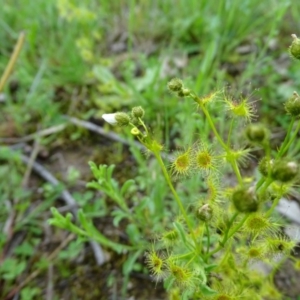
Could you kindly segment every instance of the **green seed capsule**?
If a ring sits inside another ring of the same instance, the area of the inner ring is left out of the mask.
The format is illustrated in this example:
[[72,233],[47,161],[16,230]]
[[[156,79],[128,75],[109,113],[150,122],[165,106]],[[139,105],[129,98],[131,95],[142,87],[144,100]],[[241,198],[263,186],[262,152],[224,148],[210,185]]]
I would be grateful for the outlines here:
[[257,198],[252,188],[246,188],[242,187],[235,190],[232,195],[232,201],[237,211],[242,212],[256,212],[258,209],[258,203]]
[[268,159],[270,158],[264,157],[260,162],[258,168],[261,174],[265,177],[267,177],[273,165],[273,160]]
[[143,108],[140,106],[136,107],[133,107],[132,110],[132,116],[135,118],[143,118],[144,114],[145,113]]
[[168,86],[169,90],[173,92],[177,92],[181,91],[183,87],[183,83],[182,80],[181,80],[177,78],[173,78],[168,84]]
[[197,210],[196,216],[201,220],[205,222],[206,222],[212,219],[213,215],[213,210],[209,204],[204,204],[203,206],[198,209]]
[[289,46],[289,51],[292,57],[298,60],[300,60],[300,38],[299,40],[295,34],[292,34],[293,41],[290,47]]
[[180,97],[186,97],[190,95],[191,91],[190,90],[186,88],[182,88],[178,93],[177,95]]
[[300,97],[297,92],[294,92],[292,96],[292,97],[289,98],[285,104],[285,108],[286,110],[291,116],[296,117],[300,117]]
[[299,168],[297,163],[293,161],[286,161],[285,160],[281,161],[275,162],[271,172],[271,175],[274,180],[276,180],[286,183],[284,182],[288,182],[294,179],[298,174]]
[[115,114],[115,118],[117,122],[117,125],[122,126],[127,126],[130,122],[130,118],[128,114],[121,112],[119,112]]
[[248,126],[246,130],[246,135],[249,140],[250,141],[256,143],[261,143],[266,139],[268,134],[267,130],[263,125],[259,124],[252,124]]

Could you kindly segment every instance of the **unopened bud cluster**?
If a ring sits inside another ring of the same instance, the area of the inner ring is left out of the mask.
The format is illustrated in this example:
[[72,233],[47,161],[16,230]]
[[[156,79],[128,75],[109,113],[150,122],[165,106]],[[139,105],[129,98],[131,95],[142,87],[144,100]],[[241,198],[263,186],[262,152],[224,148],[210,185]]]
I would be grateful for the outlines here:
[[271,178],[277,181],[283,182],[284,183],[289,182],[296,178],[299,172],[299,168],[298,164],[294,161],[289,161],[285,159],[280,160],[276,161],[269,159],[265,157],[266,158],[263,158],[259,164],[259,170],[263,176],[267,177],[270,175]]
[[143,126],[145,130],[146,129],[142,119],[143,118],[145,113],[143,108],[141,106],[137,106],[132,108],[131,114],[120,112],[108,114],[103,114],[102,117],[104,120],[112,125],[116,125],[122,127],[129,126],[129,125],[133,127],[131,130],[131,134],[137,137],[142,137],[143,135],[138,126]]
[[170,91],[175,93],[178,97],[185,97],[190,96],[191,91],[188,89],[184,87],[182,80],[181,80],[177,78],[173,78],[168,84],[168,87]]
[[297,163],[293,161],[287,161],[283,160],[276,163],[274,165],[271,172],[271,175],[274,180],[277,180],[283,182],[283,183],[288,182],[294,179],[298,174],[299,169]]
[[132,108],[131,116],[127,113],[123,112],[112,113],[108,114],[103,114],[102,117],[104,120],[112,125],[125,126],[127,126],[131,124],[129,123],[137,124],[141,123],[141,120],[144,116],[144,109],[140,106]]

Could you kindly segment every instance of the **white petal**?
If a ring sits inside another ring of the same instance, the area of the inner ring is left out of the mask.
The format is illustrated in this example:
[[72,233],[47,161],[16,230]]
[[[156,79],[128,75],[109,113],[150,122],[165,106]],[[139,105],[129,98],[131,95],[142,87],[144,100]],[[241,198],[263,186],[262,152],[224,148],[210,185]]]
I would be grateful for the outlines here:
[[117,122],[115,118],[116,114],[117,113],[112,113],[108,114],[103,114],[102,117],[105,121],[113,125],[117,124]]

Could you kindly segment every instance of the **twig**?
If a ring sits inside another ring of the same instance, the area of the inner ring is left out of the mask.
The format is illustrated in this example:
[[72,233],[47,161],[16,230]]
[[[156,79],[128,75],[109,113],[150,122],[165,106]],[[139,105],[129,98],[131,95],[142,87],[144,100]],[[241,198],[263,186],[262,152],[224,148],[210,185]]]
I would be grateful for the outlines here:
[[126,145],[131,146],[133,143],[137,148],[144,149],[145,149],[143,145],[135,141],[131,142],[130,142],[127,140],[122,138],[117,134],[113,132],[108,132],[101,127],[96,125],[92,123],[87,121],[83,121],[73,117],[64,116],[70,122],[78,126],[83,127],[87,129],[97,133],[114,141],[119,142]]
[[5,70],[0,80],[0,92],[1,92],[4,86],[13,70],[14,66],[19,55],[21,50],[24,43],[25,37],[25,33],[23,32],[21,32],[19,36],[18,40],[15,46],[14,50],[12,54]]
[[[10,212],[8,217],[6,221],[5,222],[3,229],[3,233],[8,237],[9,240],[12,235],[13,229],[12,231],[12,226],[15,216],[15,212],[12,208],[12,205],[10,201],[8,200],[4,202],[7,207],[7,211],[9,211]],[[0,257],[0,263],[1,261],[1,255]],[[3,256],[4,252],[4,250],[2,253]]]
[[16,138],[0,138],[0,142],[7,143],[22,143],[31,141],[35,139],[35,138],[39,138],[45,136],[64,130],[66,128],[66,124],[62,124],[55,126],[42,130],[36,132],[32,134],[30,134],[24,137]]
[[54,273],[53,269],[53,265],[51,262],[48,267],[48,279],[46,291],[46,300],[52,300],[53,298],[53,273]]
[[34,143],[33,150],[29,159],[29,163],[27,164],[27,168],[22,181],[22,187],[25,188],[28,184],[29,178],[32,170],[32,166],[34,162],[35,161],[39,151],[39,145],[38,138],[37,138]]
[[[36,162],[33,162],[32,165],[33,170],[37,173],[44,179],[50,183],[55,186],[59,185],[59,181],[47,170],[40,164]],[[102,249],[100,245],[94,241],[90,240],[89,242],[93,250],[96,261],[98,266],[102,265],[105,261],[105,257]],[[76,218],[77,215],[77,204],[75,200],[72,196],[69,191],[65,189],[66,190],[63,190],[61,194],[61,198],[69,205],[74,208],[70,209]],[[25,155],[21,155],[21,159],[25,164],[29,164],[30,163],[30,159],[26,156]]]

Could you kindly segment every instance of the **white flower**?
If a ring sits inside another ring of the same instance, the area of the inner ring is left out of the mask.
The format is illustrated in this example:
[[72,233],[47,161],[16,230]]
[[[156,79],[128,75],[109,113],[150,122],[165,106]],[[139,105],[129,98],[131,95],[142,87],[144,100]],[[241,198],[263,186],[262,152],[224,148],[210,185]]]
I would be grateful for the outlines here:
[[123,126],[128,126],[130,123],[130,117],[127,113],[121,112],[116,112],[118,113],[104,114],[103,113],[102,117],[104,120],[112,125],[117,125],[122,127]]
[[116,113],[111,113],[109,114],[103,114],[102,117],[105,121],[113,125],[116,125],[117,123],[116,117]]

